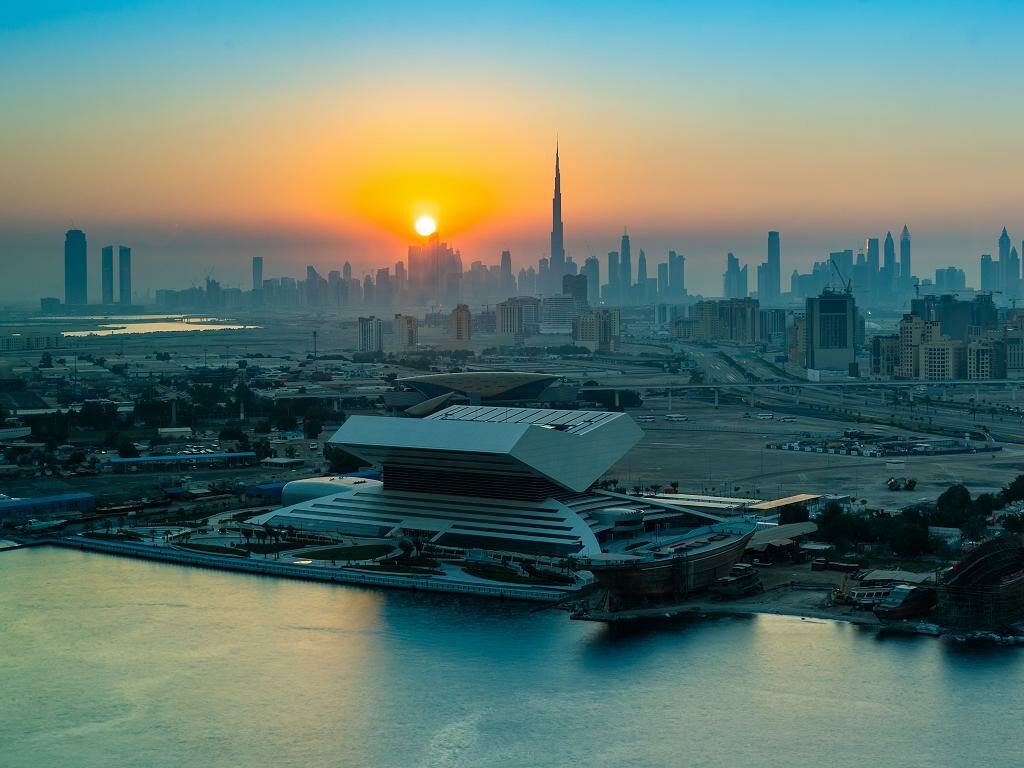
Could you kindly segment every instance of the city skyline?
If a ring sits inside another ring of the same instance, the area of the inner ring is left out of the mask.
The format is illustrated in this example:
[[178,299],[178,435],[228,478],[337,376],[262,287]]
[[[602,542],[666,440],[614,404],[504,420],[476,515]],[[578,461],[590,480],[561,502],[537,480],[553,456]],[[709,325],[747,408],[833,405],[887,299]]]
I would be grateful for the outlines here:
[[[160,274],[182,288],[210,274],[228,284],[245,285],[250,256],[261,255],[282,274],[350,261],[362,271],[393,262],[408,244],[415,215],[435,214],[443,237],[471,257],[489,261],[510,249],[516,269],[551,253],[549,152],[561,136],[566,253],[581,265],[590,254],[602,260],[625,224],[650,258],[676,249],[689,258],[693,289],[710,294],[724,254],[731,251],[746,265],[762,261],[764,231],[783,232],[782,277],[796,265],[911,223],[922,274],[950,264],[964,265],[975,284],[977,259],[1004,223],[1013,233],[1024,195],[1017,187],[1020,107],[1005,97],[1019,79],[1019,64],[996,53],[1003,31],[1020,19],[1021,10],[1005,4],[974,5],[970,14],[923,14],[878,3],[768,8],[741,2],[730,8],[640,8],[626,17],[601,4],[580,15],[572,5],[509,18],[504,12],[453,5],[433,12],[387,13],[388,35],[368,34],[386,21],[374,8],[343,14],[319,3],[302,3],[305,15],[255,8],[243,29],[226,7],[191,25],[198,8],[152,4],[135,10],[99,1],[76,13],[22,7],[1,34],[2,87],[13,108],[1,132],[9,181],[1,193],[3,258],[20,265],[0,289],[0,300],[11,302],[37,283],[56,296],[60,231],[80,227],[98,242],[131,241],[136,249],[135,288],[145,292]],[[121,83],[105,48],[116,36],[138,74]],[[612,63],[597,53],[611,36],[629,41],[635,54]],[[423,64],[413,53],[424,35],[452,53]],[[558,29],[574,30],[561,46],[547,45]],[[189,84],[202,71],[203,88]]]

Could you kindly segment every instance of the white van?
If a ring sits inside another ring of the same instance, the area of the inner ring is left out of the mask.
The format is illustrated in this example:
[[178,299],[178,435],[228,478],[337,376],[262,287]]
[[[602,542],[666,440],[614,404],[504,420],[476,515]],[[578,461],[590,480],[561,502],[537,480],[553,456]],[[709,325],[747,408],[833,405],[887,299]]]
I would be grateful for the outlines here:
[[758,413],[757,418],[761,420],[774,420],[774,413]]
[[688,416],[684,414],[673,413],[669,413],[664,416],[666,421],[673,422],[684,422],[688,421]]

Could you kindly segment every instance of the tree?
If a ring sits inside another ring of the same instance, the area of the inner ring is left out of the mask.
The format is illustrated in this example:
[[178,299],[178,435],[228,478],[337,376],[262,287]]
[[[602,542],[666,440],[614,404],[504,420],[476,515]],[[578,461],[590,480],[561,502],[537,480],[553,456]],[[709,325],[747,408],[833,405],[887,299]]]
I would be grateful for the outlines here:
[[317,439],[322,431],[322,424],[318,418],[310,417],[304,420],[303,426],[304,436],[308,439]]
[[342,474],[360,469],[365,466],[365,462],[336,445],[327,442],[324,447],[324,457],[328,463],[331,474]]
[[52,355],[48,352],[43,352],[40,358],[40,361],[38,367],[41,368],[53,368],[53,362]]
[[970,494],[966,487],[961,484],[955,484],[942,493],[938,498],[936,504],[935,524],[950,527],[960,527],[967,515],[971,500]]
[[1010,533],[1015,533],[1019,534],[1024,532],[1024,518],[1019,514],[1007,514],[1002,519],[1002,523],[1005,530]]
[[293,414],[287,413],[283,413],[277,419],[277,428],[282,431],[291,431],[295,429],[297,425],[297,419]]
[[779,521],[779,525],[806,522],[809,520],[809,514],[805,504],[788,506],[783,508],[780,514]]
[[1015,501],[1024,500],[1024,475],[1018,475],[1004,490],[1002,495],[1006,501]]
[[122,458],[139,458],[139,451],[131,441],[124,437],[122,437],[117,447],[118,454]]
[[970,541],[980,541],[984,536],[986,525],[985,519],[979,516],[971,516],[966,519],[961,526],[961,530],[965,538]]

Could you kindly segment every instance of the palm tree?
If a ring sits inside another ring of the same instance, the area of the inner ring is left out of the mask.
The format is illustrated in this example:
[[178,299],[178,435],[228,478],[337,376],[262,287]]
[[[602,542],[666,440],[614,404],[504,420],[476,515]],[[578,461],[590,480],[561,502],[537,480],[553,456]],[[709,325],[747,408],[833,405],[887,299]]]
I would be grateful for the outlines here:
[[659,484],[651,484],[650,489],[653,495],[657,496],[663,486]]
[[643,487],[640,485],[633,485],[632,488],[633,495],[638,496],[640,496],[642,491],[643,491]]

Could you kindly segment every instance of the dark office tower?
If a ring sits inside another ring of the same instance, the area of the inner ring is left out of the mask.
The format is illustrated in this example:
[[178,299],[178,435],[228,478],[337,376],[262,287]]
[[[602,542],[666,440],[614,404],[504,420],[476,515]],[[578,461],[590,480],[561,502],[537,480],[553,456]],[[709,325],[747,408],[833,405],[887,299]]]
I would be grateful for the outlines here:
[[646,286],[647,278],[647,264],[645,252],[642,248],[639,253],[637,271],[638,269],[637,284],[643,288]]
[[119,304],[127,306],[132,305],[132,285],[131,252],[131,248],[119,245],[118,264],[119,296]]
[[113,246],[104,246],[101,251],[101,299],[103,305],[113,305],[114,283]]
[[659,297],[667,297],[669,293],[669,267],[668,263],[661,263],[657,265],[657,290]]
[[562,286],[562,294],[572,297],[575,301],[578,308],[585,308],[588,304],[588,283],[585,275],[563,275],[561,280]]
[[350,281],[352,278],[352,268],[350,262],[346,261],[343,266],[342,271],[342,276],[345,281]]
[[619,282],[621,277],[621,272],[618,252],[613,251],[608,253],[607,258],[607,292],[606,299],[612,302],[618,302],[620,298]]
[[762,287],[758,286],[759,297],[763,305],[765,301],[777,302],[781,292],[781,257],[780,236],[778,231],[768,231],[768,237],[767,272],[766,276],[768,281],[765,295],[761,295]]
[[1016,248],[1012,246],[1010,252],[1007,263],[1005,274],[1006,281],[1003,289],[1004,293],[1004,298],[1012,303],[1021,298],[1021,262]]
[[880,287],[879,238],[868,238],[866,244],[867,256],[868,292],[873,302],[877,301],[881,294]]
[[257,256],[252,258],[252,291],[258,291],[262,289],[263,281],[263,256]]
[[679,297],[686,294],[685,281],[685,257],[675,251],[669,251],[668,261],[669,271],[669,290],[672,296]]
[[723,276],[723,294],[726,299],[742,299],[748,296],[748,269],[746,265],[740,268],[738,258],[731,253],[727,253],[727,268]]
[[549,266],[552,277],[556,285],[565,271],[565,256],[561,202],[560,175],[558,148],[556,144],[556,156],[554,186],[554,192],[552,204],[552,222],[550,256]]
[[65,244],[65,305],[84,305],[88,304],[87,253],[87,242],[85,233],[80,230],[70,230],[66,233]]
[[580,272],[587,279],[588,297],[588,303],[595,305],[599,303],[600,295],[600,267],[599,260],[592,256],[587,258]]
[[[1004,226],[998,241],[998,267],[1000,276],[998,290],[1007,292],[1009,283],[1010,261],[1009,257],[1011,244],[1010,238]],[[1004,299],[1009,298],[1004,295]]]
[[883,269],[887,271],[895,278],[896,272],[896,262],[894,240],[890,230],[887,234],[884,242],[883,257]]
[[901,233],[900,240],[900,274],[901,284],[905,287],[909,287],[913,285],[913,277],[911,259],[911,238],[908,227],[905,225]]
[[628,233],[624,232],[621,241],[619,256],[620,278],[619,277],[620,291],[620,295],[625,301],[630,293],[632,285],[632,266],[630,250],[630,241]]
[[1000,283],[997,263],[993,261],[992,256],[988,254],[982,254],[980,258],[980,290],[983,292],[993,292],[999,290]]

